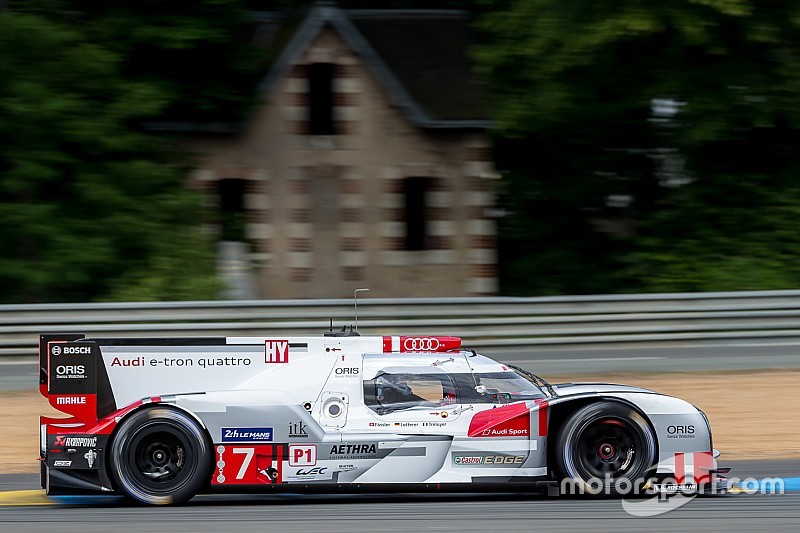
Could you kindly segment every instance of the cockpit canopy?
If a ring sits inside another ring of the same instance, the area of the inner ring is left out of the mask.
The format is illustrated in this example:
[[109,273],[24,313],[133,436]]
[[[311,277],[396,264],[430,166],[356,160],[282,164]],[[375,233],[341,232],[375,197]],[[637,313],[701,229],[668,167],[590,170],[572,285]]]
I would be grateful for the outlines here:
[[441,367],[428,367],[387,367],[378,371],[374,378],[363,381],[365,403],[371,409],[379,414],[415,408],[435,409],[458,404],[493,403],[500,404],[547,397],[539,388],[527,378],[512,370],[497,372],[447,372]]

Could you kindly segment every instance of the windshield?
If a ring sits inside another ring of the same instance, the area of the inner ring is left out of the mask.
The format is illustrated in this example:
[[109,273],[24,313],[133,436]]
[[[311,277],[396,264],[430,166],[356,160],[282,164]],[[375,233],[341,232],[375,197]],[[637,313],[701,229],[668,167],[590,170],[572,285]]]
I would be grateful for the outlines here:
[[505,365],[511,368],[520,376],[533,384],[547,395],[554,398],[557,395],[552,385],[541,377],[517,366],[505,363],[507,364]]
[[459,393],[459,402],[464,403],[506,403],[516,401],[544,398],[545,394],[534,383],[514,372],[491,372],[493,373],[454,374]]
[[414,408],[436,409],[460,403],[492,403],[499,404],[547,397],[542,390],[531,381],[513,371],[482,373],[451,373],[442,372],[418,374],[414,373],[382,371],[372,379],[364,381],[364,397],[366,405],[375,412],[381,414]]

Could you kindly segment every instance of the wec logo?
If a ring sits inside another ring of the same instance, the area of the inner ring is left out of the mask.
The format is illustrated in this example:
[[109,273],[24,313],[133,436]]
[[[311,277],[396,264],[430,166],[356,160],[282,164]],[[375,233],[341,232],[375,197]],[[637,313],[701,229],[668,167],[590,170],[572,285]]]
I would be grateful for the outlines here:
[[315,467],[307,470],[299,469],[296,474],[298,476],[310,476],[323,475],[327,472],[327,467]]

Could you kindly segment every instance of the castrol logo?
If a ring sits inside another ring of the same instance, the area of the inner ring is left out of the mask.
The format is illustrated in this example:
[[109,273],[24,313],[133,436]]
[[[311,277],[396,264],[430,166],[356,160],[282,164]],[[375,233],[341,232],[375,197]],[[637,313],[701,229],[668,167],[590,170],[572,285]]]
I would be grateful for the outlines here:
[[403,351],[435,351],[439,349],[441,345],[440,341],[436,338],[410,337],[403,340]]

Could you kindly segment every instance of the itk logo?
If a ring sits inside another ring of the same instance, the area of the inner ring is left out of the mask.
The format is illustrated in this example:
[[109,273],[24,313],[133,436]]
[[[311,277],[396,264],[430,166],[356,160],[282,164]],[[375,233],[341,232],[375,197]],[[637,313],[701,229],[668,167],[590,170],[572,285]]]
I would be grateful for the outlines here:
[[267,340],[265,343],[265,363],[289,363],[289,340]]
[[296,438],[307,438],[308,434],[306,430],[308,426],[301,421],[299,422],[289,422],[289,437]]

